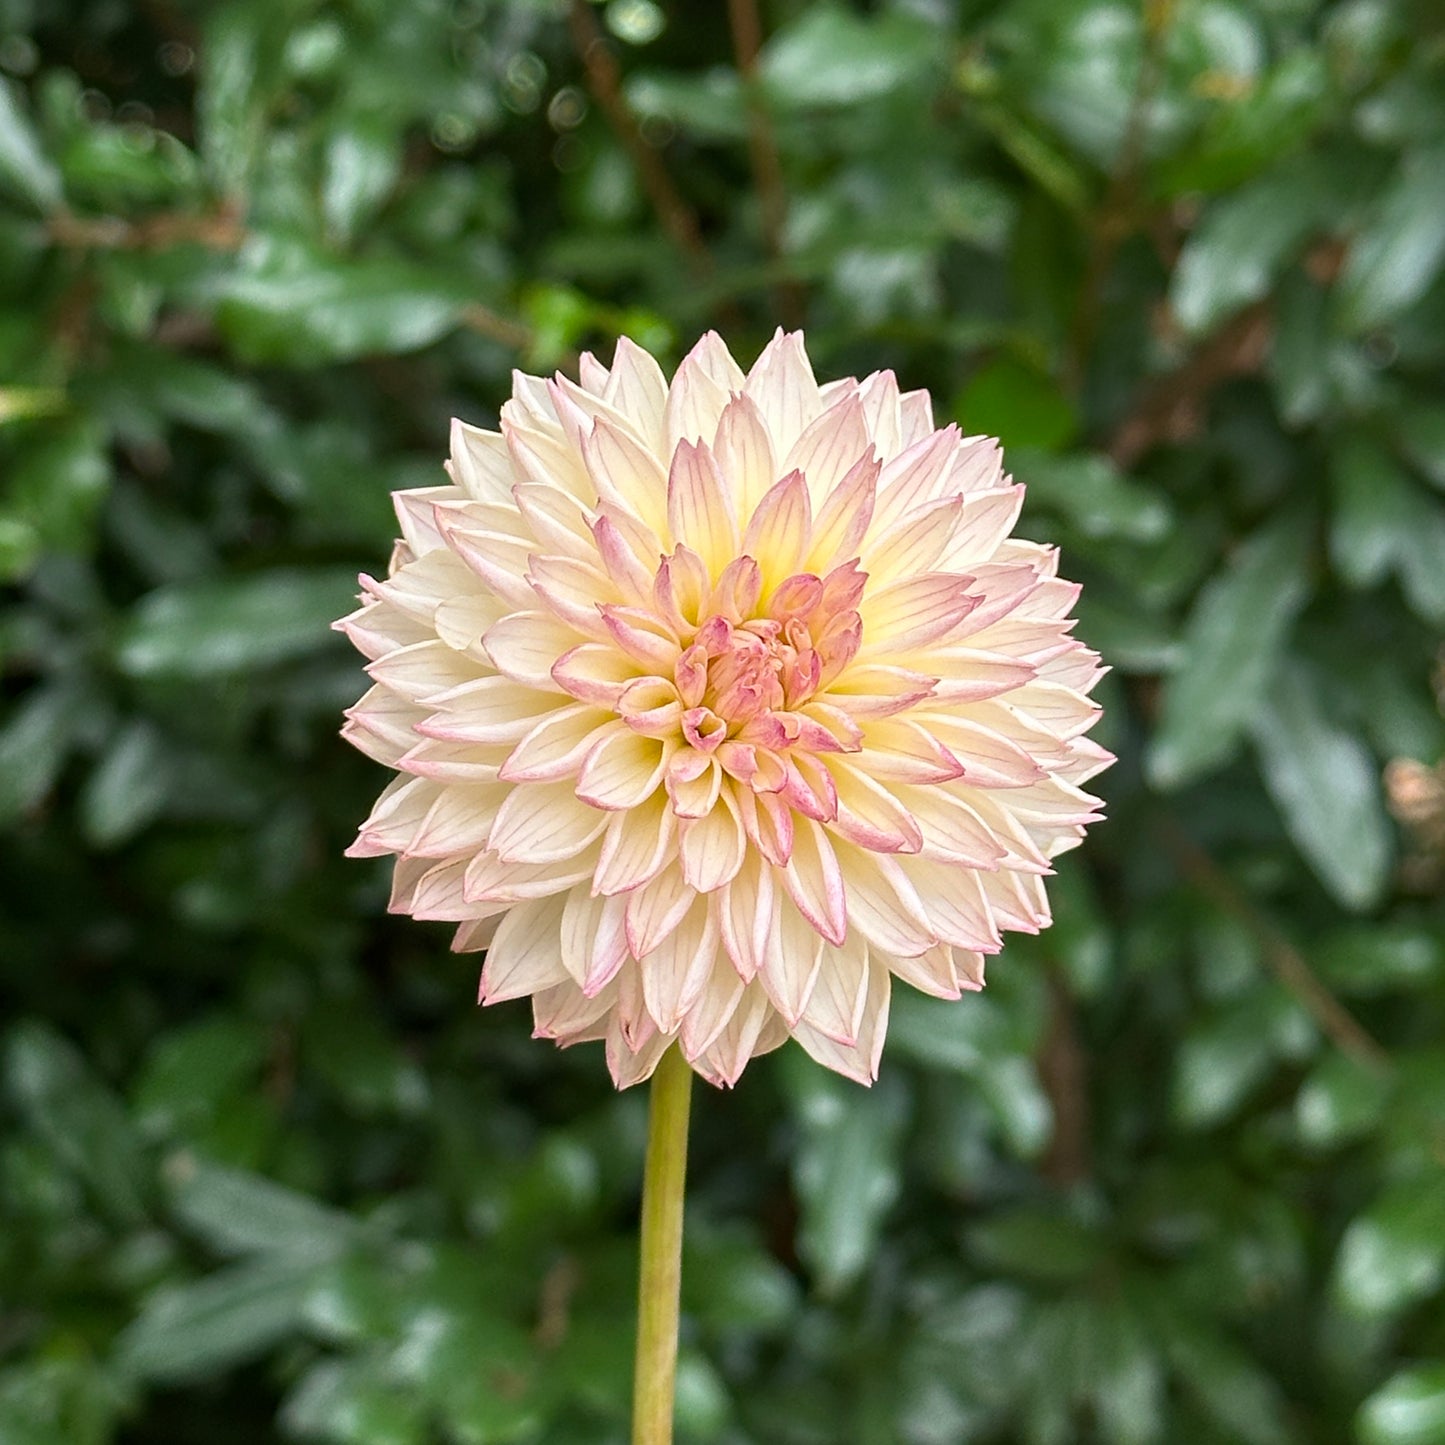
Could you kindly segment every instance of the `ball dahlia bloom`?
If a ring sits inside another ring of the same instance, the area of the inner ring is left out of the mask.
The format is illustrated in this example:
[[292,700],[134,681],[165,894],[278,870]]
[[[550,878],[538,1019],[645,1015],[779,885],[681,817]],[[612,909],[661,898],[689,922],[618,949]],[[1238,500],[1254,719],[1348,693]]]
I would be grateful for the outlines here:
[[578,382],[517,375],[497,433],[454,423],[449,485],[396,494],[402,537],[385,581],[362,576],[362,606],[338,624],[367,658],[374,685],[348,714],[344,736],[395,772],[350,853],[395,856],[393,911],[458,922],[457,951],[486,949],[482,1001],[532,997],[536,1035],[565,1044],[602,1039],[618,1087],[646,1079],[672,1041],[710,1082],[733,1085],[750,1059],[793,1037],[820,1063],[863,1082],[876,1077],[894,978],[942,998],[977,988],[1005,930],[1036,932],[1050,922],[1044,882],[1055,856],[1078,843],[1101,805],[1080,786],[1112,759],[1084,736],[1100,710],[1086,697],[1101,673],[1097,656],[1070,636],[1076,587],[1056,577],[1056,551],[1011,537],[1024,490],[1005,477],[997,443],[935,426],[926,392],[901,393],[891,372],[818,385],[799,334],[778,334],[746,374],[714,333],[703,337],[669,381],[650,355],[623,338],[609,368],[584,355]]

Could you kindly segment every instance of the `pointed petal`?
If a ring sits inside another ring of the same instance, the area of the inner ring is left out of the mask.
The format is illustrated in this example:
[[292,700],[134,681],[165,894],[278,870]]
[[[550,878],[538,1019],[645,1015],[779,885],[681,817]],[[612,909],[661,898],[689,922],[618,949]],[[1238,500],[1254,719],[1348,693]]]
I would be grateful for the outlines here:
[[731,496],[711,451],[705,446],[682,442],[675,452],[668,481],[668,515],[671,532],[676,541],[691,548],[702,560],[710,576],[717,577],[738,552],[738,527]]
[[571,780],[516,785],[500,808],[488,846],[502,861],[538,864],[560,862],[576,856],[603,832],[611,815],[588,806],[576,797]]
[[750,518],[764,495],[777,480],[778,470],[767,427],[756,404],[746,395],[734,396],[725,408],[719,421],[714,451],[718,465],[732,493],[738,519]]
[[704,900],[695,899],[686,917],[662,942],[639,962],[645,1001],[649,1012],[662,1033],[676,1034],[684,1017],[697,1003],[714,971],[718,953],[718,927],[712,911]]
[[629,810],[612,814],[604,836],[593,885],[599,893],[610,895],[631,892],[656,876],[676,851],[676,818],[664,793],[656,793],[641,804]]
[[703,817],[682,819],[679,825],[680,854],[683,873],[689,885],[701,893],[711,892],[731,882],[741,867],[746,848],[746,838],[731,787],[720,788],[717,804]]
[[558,941],[565,899],[562,895],[515,904],[503,917],[488,951],[481,978],[480,1002],[489,1004],[524,996],[568,981],[569,976],[560,956]]

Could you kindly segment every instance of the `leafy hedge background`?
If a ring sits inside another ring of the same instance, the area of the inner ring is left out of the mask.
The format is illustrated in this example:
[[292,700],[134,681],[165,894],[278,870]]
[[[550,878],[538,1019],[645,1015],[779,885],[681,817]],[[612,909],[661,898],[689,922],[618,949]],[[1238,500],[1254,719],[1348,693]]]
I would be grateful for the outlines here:
[[1064,545],[1067,572],[1085,581],[1082,634],[1105,653],[1110,819],[1056,879],[1057,927],[1008,947],[984,996],[953,1005],[900,997],[880,1084],[859,1091],[784,1050],[696,1108],[679,1434],[692,1444],[1436,1445],[1445,1440],[1445,917],[1441,897],[1443,721],[1430,683],[1445,609],[1445,28],[1428,0],[883,0],[878,5],[519,0],[3,0],[0,6],[0,567],[3,1058],[0,1163],[0,1438],[10,1445],[617,1443],[624,1440],[644,1096],[612,1094],[599,1057],[530,1043],[524,1008],[473,1009],[475,961],[448,955],[445,929],[386,918],[384,870],[339,857],[383,778],[335,737],[359,664],[326,625],[390,548],[389,490],[435,482],[451,414],[490,423],[516,365],[547,371],[625,331],[672,362],[710,325],[750,357],[779,321],[805,324],[820,375],[893,367],[969,430],[999,433],[1030,496],[1026,530]]

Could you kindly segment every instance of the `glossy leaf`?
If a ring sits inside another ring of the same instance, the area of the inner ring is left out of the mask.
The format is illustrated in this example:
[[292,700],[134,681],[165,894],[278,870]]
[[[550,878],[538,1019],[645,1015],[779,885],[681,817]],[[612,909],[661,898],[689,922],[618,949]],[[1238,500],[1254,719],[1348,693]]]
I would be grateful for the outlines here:
[[1196,600],[1189,617],[1178,666],[1168,679],[1159,726],[1150,748],[1149,771],[1160,787],[1175,788],[1207,773],[1231,754],[1240,735],[1258,716],[1293,619],[1307,597],[1303,534],[1299,523],[1292,518],[1256,535],[1238,549],[1227,569],[1214,578]]
[[1377,902],[1387,882],[1392,859],[1392,839],[1380,782],[1380,767],[1358,735],[1331,716],[1321,701],[1319,680],[1299,663],[1282,669],[1253,722],[1252,733],[1267,784],[1293,838],[1331,892],[1347,907],[1363,910]]
[[148,595],[135,609],[121,637],[118,652],[119,665],[131,675],[206,677],[278,662],[325,648],[331,642],[324,629],[345,611],[356,584],[349,574],[326,569],[288,570],[261,572],[222,581],[160,588]]

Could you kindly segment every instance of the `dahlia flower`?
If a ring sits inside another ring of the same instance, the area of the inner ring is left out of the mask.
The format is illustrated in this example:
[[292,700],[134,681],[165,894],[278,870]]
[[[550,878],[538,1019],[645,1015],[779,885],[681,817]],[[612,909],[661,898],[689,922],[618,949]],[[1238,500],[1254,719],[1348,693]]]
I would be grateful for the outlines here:
[[600,1039],[619,1088],[648,1077],[671,1042],[708,1081],[731,1086],[751,1059],[793,1037],[820,1063],[865,1083],[876,1076],[894,979],[945,999],[982,986],[985,961],[1009,930],[1035,933],[1050,921],[1044,882],[1055,856],[1078,843],[1101,805],[1080,786],[1112,759],[1084,736],[1100,710],[1086,697],[1101,673],[1097,656],[1070,636],[1076,586],[1057,578],[1055,550],[1011,537],[1024,491],[1005,475],[997,442],[935,425],[926,392],[901,393],[891,372],[818,385],[799,334],[778,334],[746,374],[714,333],[703,337],[669,381],[651,356],[623,338],[609,368],[584,355],[578,382],[518,374],[497,433],[454,423],[448,485],[396,494],[401,533],[386,581],[363,576],[361,607],[339,623],[366,658],[374,685],[348,714],[344,736],[395,772],[350,853],[396,856],[392,910],[457,923],[456,950],[484,950],[482,1002],[531,996],[536,1034],[564,1045]]

